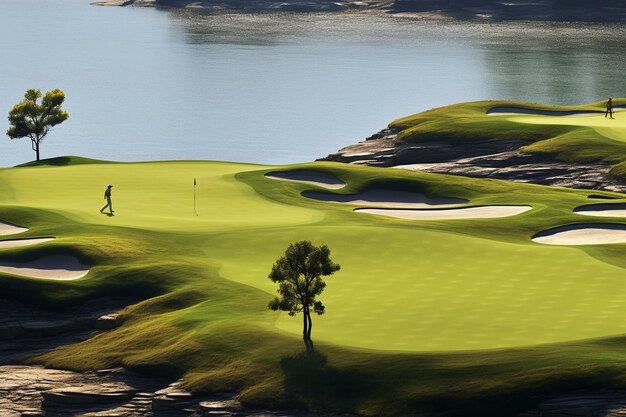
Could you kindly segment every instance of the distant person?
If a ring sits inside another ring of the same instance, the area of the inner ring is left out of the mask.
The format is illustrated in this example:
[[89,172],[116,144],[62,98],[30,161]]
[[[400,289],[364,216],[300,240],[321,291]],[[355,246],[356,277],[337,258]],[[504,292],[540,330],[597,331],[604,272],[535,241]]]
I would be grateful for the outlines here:
[[112,190],[112,186],[110,183],[104,193],[104,198],[106,199],[107,203],[100,211],[102,214],[106,208],[109,208],[111,214],[115,213],[114,212],[112,208],[111,195]]
[[613,119],[613,103],[612,98],[609,98],[606,104],[606,109],[605,118],[610,115],[610,118]]

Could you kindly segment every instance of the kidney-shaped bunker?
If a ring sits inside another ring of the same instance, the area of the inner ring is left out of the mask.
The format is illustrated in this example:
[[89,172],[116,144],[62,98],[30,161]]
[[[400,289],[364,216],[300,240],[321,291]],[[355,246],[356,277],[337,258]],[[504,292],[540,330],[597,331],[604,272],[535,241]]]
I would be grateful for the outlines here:
[[546,230],[535,235],[532,240],[538,243],[556,245],[589,245],[626,243],[626,225],[622,224],[600,223],[582,224],[568,225]]

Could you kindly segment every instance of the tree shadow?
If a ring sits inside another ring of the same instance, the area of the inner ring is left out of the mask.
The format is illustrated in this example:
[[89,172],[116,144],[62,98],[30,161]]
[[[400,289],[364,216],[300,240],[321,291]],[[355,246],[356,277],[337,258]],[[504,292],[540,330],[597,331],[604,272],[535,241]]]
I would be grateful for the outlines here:
[[100,160],[82,157],[72,156],[61,156],[52,158],[42,159],[38,161],[34,161],[18,165],[15,167],[25,167],[48,166],[57,166],[80,165],[90,164],[107,163],[112,163],[112,161]]
[[320,352],[313,349],[311,341],[306,351],[293,356],[282,358],[280,363],[284,376],[285,392],[289,400],[295,403],[300,407],[304,407],[310,410],[317,404],[322,404],[340,410],[352,410],[371,392],[371,385],[367,383],[367,378],[356,371],[350,370],[342,370],[329,365],[327,356]]

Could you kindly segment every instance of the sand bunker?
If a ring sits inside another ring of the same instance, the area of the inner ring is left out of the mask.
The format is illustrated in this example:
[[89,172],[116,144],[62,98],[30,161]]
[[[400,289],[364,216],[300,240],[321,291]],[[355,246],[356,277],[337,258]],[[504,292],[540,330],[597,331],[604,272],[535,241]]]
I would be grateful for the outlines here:
[[0,241],[0,249],[17,247],[33,245],[42,243],[50,241],[55,238],[34,238],[32,239],[8,240],[4,241]]
[[590,216],[603,217],[626,217],[626,203],[620,203],[614,204],[608,203],[606,204],[600,204],[581,206],[574,209],[574,213]]
[[419,193],[378,189],[373,189],[356,194],[351,194],[345,195],[311,191],[306,191],[302,193],[303,197],[329,202],[356,205],[362,205],[392,208],[429,208],[435,206],[443,208],[456,206],[467,203],[467,200],[454,198],[431,198]]
[[441,220],[464,219],[493,218],[498,218],[514,216],[523,213],[532,209],[532,206],[481,206],[475,207],[444,209],[418,210],[380,209],[355,209],[355,212],[373,214],[402,219],[415,220]]
[[532,115],[555,116],[572,117],[595,116],[603,114],[605,113],[601,111],[556,111],[532,109],[527,108],[509,107],[496,107],[487,111],[487,115],[495,116],[512,115]]
[[578,224],[560,227],[544,231],[539,233],[532,238],[534,242],[553,245],[586,245],[607,244],[626,243],[626,225],[620,224]]
[[66,255],[56,255],[43,257],[33,261],[25,262],[14,262],[0,261],[0,272],[15,275],[34,278],[57,280],[74,280],[84,277],[89,271],[88,267],[79,263],[75,257]]
[[8,235],[20,233],[24,232],[28,230],[28,228],[26,228],[14,225],[9,223],[3,222],[0,221],[0,235]]
[[310,184],[329,189],[339,189],[344,187],[345,183],[336,177],[330,174],[311,170],[296,170],[292,171],[270,172],[264,175],[268,178],[279,180],[289,181]]

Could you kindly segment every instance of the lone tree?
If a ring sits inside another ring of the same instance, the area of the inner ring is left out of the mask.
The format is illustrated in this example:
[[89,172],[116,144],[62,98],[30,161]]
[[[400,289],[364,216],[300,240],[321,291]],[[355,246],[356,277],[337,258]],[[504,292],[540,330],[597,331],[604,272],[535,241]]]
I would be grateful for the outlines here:
[[303,338],[308,350],[313,350],[311,338],[312,322],[311,315],[312,311],[319,315],[325,313],[325,307],[321,301],[317,301],[315,297],[322,293],[326,285],[322,277],[331,275],[340,269],[340,265],[331,262],[329,248],[325,245],[317,247],[307,240],[290,244],[286,251],[284,256],[277,260],[273,266],[269,278],[274,282],[279,283],[278,293],[280,295],[270,302],[268,307],[274,311],[279,310],[286,311],[290,316],[294,316],[298,313],[303,313]]
[[40,144],[53,126],[60,124],[68,118],[69,114],[61,108],[61,104],[64,102],[65,98],[63,91],[56,89],[46,93],[40,103],[37,102],[42,96],[40,89],[28,89],[24,96],[24,100],[15,105],[9,112],[8,118],[10,123],[7,133],[10,139],[19,139],[25,137],[30,138],[33,151],[35,151],[37,161],[40,161]]

